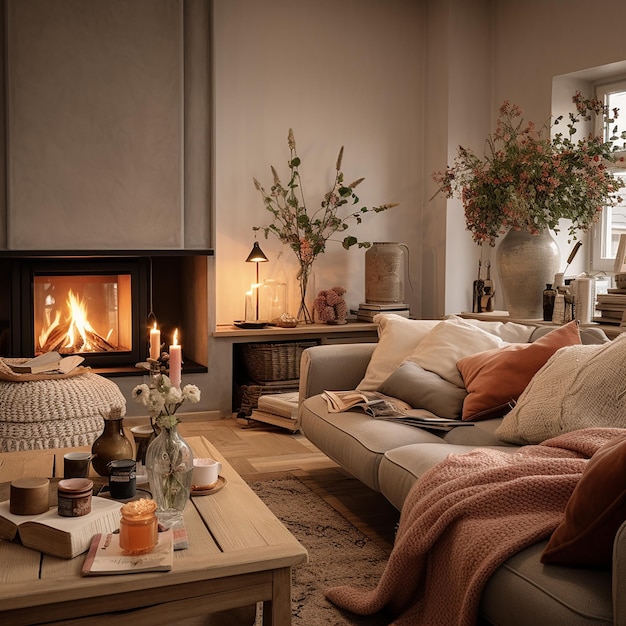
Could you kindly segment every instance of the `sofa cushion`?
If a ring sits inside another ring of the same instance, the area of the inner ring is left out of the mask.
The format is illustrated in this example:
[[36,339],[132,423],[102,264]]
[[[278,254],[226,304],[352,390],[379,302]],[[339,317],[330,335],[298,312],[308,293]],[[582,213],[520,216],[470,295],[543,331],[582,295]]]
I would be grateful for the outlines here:
[[556,565],[542,564],[539,558],[548,541],[541,541],[513,555],[503,563],[487,581],[481,597],[480,614],[491,624],[539,625],[596,626],[602,624],[613,625],[613,605],[611,593],[611,572],[579,568],[566,568]]
[[299,412],[301,429],[309,440],[331,458],[344,467],[363,483],[376,491],[380,491],[378,480],[378,466],[386,451],[406,444],[427,442],[436,443],[443,441],[439,435],[413,426],[375,419],[358,410],[329,414],[326,402],[320,394],[304,400]]
[[621,334],[611,342],[600,345],[585,345],[565,347],[557,351],[534,377],[521,395],[513,410],[505,416],[496,434],[501,440],[518,444],[537,443],[566,432],[589,427],[617,427],[626,428],[626,395],[624,391],[624,372],[626,368],[626,334]]
[[[476,445],[459,445],[436,443],[414,443],[389,450],[380,462],[379,473],[380,492],[400,511],[406,498],[417,479],[434,466],[445,459],[451,454],[464,454],[482,446]],[[496,446],[494,449],[512,453],[516,451],[518,447]],[[473,430],[470,428],[458,428],[455,430]]]
[[380,388],[381,393],[403,400],[415,408],[423,408],[438,416],[453,419],[460,418],[464,399],[467,394],[466,390],[455,385],[445,380],[433,372],[427,371],[415,363],[407,361],[400,365],[383,383]]
[[541,558],[542,562],[569,565],[610,568],[612,564],[612,556],[614,539],[618,529],[626,519],[626,435],[606,444],[596,452],[588,463],[566,506],[563,520],[553,533]]
[[464,321],[500,338],[505,342],[514,343],[526,343],[532,341],[532,337],[539,327],[535,325],[526,325],[513,322],[487,321],[463,318]]
[[364,376],[357,388],[364,391],[374,391],[379,390],[380,386],[395,370],[407,356],[409,356],[422,339],[438,324],[441,320],[410,320],[395,314],[381,314],[375,316],[374,320],[378,325],[378,332],[379,338]]
[[463,381],[456,365],[459,360],[469,355],[506,345],[503,340],[460,318],[452,316],[450,318],[440,323],[419,343],[411,354],[406,360],[417,364],[426,370],[436,373],[442,378],[459,387],[464,387]]
[[560,347],[581,344],[577,321],[573,321],[546,334],[532,343],[516,343],[468,356],[458,361],[457,366],[465,384],[468,394],[463,403],[462,414],[463,420],[477,420],[500,416],[508,412],[535,374]]

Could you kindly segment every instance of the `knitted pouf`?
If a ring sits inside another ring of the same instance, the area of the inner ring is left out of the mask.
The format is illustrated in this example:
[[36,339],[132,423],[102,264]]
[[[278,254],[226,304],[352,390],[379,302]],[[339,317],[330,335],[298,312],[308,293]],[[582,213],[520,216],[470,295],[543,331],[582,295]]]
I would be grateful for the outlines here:
[[0,451],[5,452],[25,450],[59,448],[90,445],[103,432],[104,419],[100,411],[107,413],[114,407],[120,407],[125,415],[125,399],[117,385],[104,377],[90,372],[75,376],[58,379],[12,382],[0,379]]

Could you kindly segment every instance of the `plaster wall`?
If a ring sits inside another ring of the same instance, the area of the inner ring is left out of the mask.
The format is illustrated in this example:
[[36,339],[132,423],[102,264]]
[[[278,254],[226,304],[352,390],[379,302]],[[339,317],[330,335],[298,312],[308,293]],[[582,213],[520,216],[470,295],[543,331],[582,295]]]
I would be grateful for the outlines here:
[[[287,130],[293,128],[300,158],[304,192],[309,211],[318,205],[333,182],[334,168],[340,147],[345,146],[343,169],[347,183],[364,176],[366,180],[358,187],[359,207],[398,201],[400,205],[385,213],[365,215],[361,224],[346,231],[363,241],[399,241],[408,245],[412,291],[406,286],[406,299],[419,315],[421,298],[420,267],[421,234],[419,229],[422,198],[423,147],[424,11],[422,2],[362,0],[321,0],[314,2],[232,0],[214,3],[214,65],[216,265],[216,323],[230,323],[244,315],[244,294],[255,280],[255,266],[244,262],[254,242],[253,226],[264,226],[270,217],[251,181],[255,176],[268,190],[272,183],[270,164],[275,166],[284,184],[289,180]],[[326,250],[314,261],[315,291],[339,285],[345,286],[348,306],[355,309],[364,299],[364,250],[354,247],[346,252],[338,241],[329,241]],[[272,236],[266,241],[259,232],[259,243],[271,262],[260,265],[260,279],[280,277],[288,280],[291,314],[297,313],[296,255]]]

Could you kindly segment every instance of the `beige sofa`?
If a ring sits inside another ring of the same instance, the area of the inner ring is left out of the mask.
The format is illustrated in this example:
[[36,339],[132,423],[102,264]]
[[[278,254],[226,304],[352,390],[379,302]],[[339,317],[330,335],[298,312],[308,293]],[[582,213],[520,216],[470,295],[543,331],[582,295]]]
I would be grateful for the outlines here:
[[[503,421],[502,417],[477,421],[473,427],[455,428],[447,432],[427,430],[407,425],[373,419],[358,410],[329,414],[325,401],[319,394],[324,390],[355,389],[366,380],[372,369],[371,359],[375,351],[403,351],[403,357],[387,364],[386,376],[407,355],[406,337],[381,347],[383,336],[378,344],[327,345],[310,348],[304,352],[301,365],[299,425],[308,439],[367,486],[381,493],[399,510],[416,480],[427,470],[452,453],[463,453],[478,447],[492,447],[509,452],[517,450],[518,446],[501,440],[496,434]],[[494,625],[555,625],[626,624],[626,573],[621,572],[626,566],[626,526],[622,526],[616,538],[613,572],[543,564],[539,560],[547,541],[540,542],[518,553],[503,564],[490,579],[483,593],[480,610],[481,618]],[[580,336],[584,345],[608,342],[606,335],[597,329],[583,329]],[[546,334],[551,328],[529,327],[521,330],[529,343]],[[488,328],[510,340],[504,326]]]

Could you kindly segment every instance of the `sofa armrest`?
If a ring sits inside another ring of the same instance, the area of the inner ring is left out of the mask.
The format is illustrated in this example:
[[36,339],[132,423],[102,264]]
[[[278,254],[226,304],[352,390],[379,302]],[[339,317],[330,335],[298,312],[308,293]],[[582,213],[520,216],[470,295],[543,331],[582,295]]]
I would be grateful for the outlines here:
[[316,346],[303,351],[300,367],[299,396],[300,402],[307,398],[327,390],[351,390],[356,388],[364,376],[376,343],[354,343],[352,344],[337,344]]
[[626,595],[622,592],[626,587],[626,522],[624,522],[618,530],[615,537],[613,551],[612,581],[613,617],[614,626],[626,626]]

